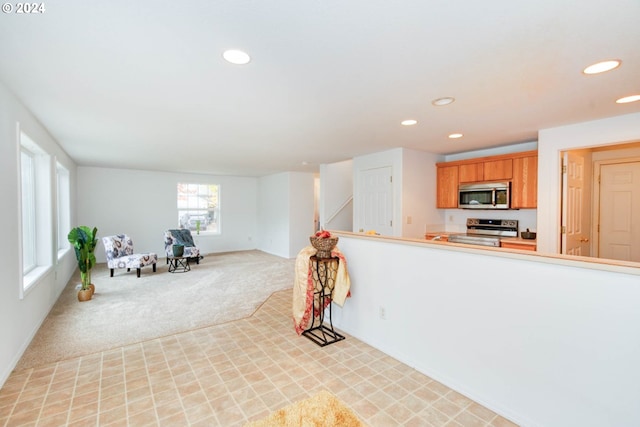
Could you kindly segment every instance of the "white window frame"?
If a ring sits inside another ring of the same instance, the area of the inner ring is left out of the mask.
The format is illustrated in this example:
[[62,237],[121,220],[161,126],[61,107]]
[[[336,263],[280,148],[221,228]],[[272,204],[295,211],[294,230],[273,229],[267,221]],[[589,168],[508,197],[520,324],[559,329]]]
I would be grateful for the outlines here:
[[220,184],[206,183],[179,182],[177,185],[177,210],[178,228],[189,228],[195,234],[197,230],[193,222],[193,218],[202,218],[208,223],[200,230],[200,234],[211,235],[217,235],[221,234],[220,210],[221,190]]
[[27,275],[37,267],[37,259],[36,244],[37,238],[35,205],[36,207],[36,188],[35,171],[36,165],[34,153],[21,145],[20,154],[21,200],[21,229],[22,233],[21,237],[22,243],[22,276]]
[[[48,272],[52,270],[53,264],[53,230],[52,219],[53,215],[52,204],[52,157],[47,153],[26,134],[20,130],[20,126],[18,122],[16,128],[17,132],[18,182],[18,222],[20,229],[19,255],[20,259],[19,266],[20,276],[19,298],[23,299],[28,292],[35,287]],[[33,173],[29,189],[23,189],[22,168],[22,159],[23,153],[32,159]],[[29,234],[35,237],[35,243],[27,236],[28,241],[24,241],[24,227],[32,227]],[[33,191],[33,198],[23,205],[23,197],[29,197]],[[23,210],[31,210],[32,214],[25,214],[27,219],[23,221]],[[31,251],[29,256],[25,257],[23,253],[23,248]],[[31,256],[35,256],[35,266],[30,260]],[[32,220],[34,224],[23,224]]]
[[68,240],[68,235],[71,229],[70,220],[70,172],[61,164],[56,161],[56,217],[57,255],[59,260],[66,252],[70,250],[70,244]]

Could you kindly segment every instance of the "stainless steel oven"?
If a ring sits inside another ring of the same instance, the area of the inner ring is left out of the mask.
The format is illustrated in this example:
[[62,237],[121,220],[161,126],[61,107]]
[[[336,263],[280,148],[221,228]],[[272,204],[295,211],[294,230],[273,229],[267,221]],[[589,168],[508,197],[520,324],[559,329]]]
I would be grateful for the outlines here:
[[517,237],[518,233],[518,220],[504,219],[489,219],[467,218],[467,234],[455,234],[449,235],[448,241],[454,243],[462,243],[476,245],[500,247],[500,237]]
[[493,183],[467,184],[462,184],[459,186],[458,207],[466,209],[510,209],[510,182],[495,182]]

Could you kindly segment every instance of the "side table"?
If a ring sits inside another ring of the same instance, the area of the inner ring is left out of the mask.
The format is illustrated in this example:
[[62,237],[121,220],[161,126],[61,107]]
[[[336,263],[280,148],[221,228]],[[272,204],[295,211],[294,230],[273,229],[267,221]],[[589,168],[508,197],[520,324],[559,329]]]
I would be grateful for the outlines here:
[[[312,271],[312,279],[314,287],[312,322],[309,328],[302,332],[302,334],[320,346],[325,346],[345,339],[345,337],[334,330],[331,318],[331,299],[335,284],[340,258],[319,258],[315,256],[310,256],[310,267]],[[325,309],[328,305],[328,326],[325,322]]]
[[168,257],[169,265],[168,271],[171,273],[179,273],[186,272],[190,271],[189,258],[187,257],[172,257]]

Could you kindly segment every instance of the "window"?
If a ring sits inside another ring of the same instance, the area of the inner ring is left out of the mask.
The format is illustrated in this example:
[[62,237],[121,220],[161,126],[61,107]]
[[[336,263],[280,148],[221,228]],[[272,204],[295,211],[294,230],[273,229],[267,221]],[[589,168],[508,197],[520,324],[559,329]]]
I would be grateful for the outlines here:
[[52,172],[51,157],[30,138],[18,129],[20,160],[19,174],[20,180],[20,213],[22,242],[21,256],[22,284],[20,290],[20,297],[46,273],[51,268],[53,256],[52,250],[54,246],[52,219],[53,215],[52,206]]
[[35,204],[35,154],[25,148],[21,148],[21,199],[22,237],[22,254],[23,276],[34,270],[37,264],[36,249]]
[[220,186],[213,184],[204,184],[178,183],[177,188],[178,227],[200,232],[204,232],[216,234],[220,234],[219,207],[219,200]]
[[69,171],[59,163],[57,163],[56,171],[57,181],[57,204],[57,244],[58,258],[70,247],[67,236],[70,230],[70,178]]

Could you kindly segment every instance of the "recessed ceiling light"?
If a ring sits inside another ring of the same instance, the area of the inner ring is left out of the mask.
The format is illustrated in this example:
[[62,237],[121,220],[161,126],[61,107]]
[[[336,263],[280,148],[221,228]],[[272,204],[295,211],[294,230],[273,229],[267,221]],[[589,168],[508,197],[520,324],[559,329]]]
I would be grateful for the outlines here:
[[239,65],[243,65],[249,63],[251,59],[249,55],[245,52],[240,50],[226,50],[223,54],[223,58],[227,61],[233,64]]
[[616,100],[616,103],[622,104],[624,103],[628,103],[635,102],[640,100],[640,95],[630,95],[632,96],[627,96]]
[[407,126],[411,126],[417,124],[417,120],[412,119],[408,119],[401,122],[402,125]]
[[616,59],[617,60],[608,60],[596,63],[586,67],[583,71],[584,74],[596,74],[601,73],[612,70],[620,66],[621,61]]
[[451,139],[457,139],[463,137],[463,134],[459,133],[453,133],[447,136]]
[[432,104],[435,106],[443,106],[448,105],[454,102],[455,100],[455,98],[451,97],[441,97],[443,98],[439,98],[432,101]]

